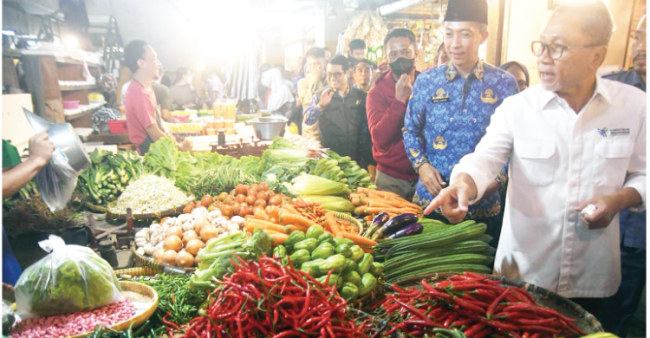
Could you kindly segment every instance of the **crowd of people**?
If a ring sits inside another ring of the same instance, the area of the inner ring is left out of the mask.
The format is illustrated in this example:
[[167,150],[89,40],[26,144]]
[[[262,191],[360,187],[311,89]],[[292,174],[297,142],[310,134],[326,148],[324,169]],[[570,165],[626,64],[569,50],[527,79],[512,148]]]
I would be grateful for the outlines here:
[[[302,134],[319,138],[323,146],[350,157],[369,170],[379,189],[394,192],[427,208],[427,216],[453,224],[469,219],[486,224],[497,252],[493,271],[498,274],[532,283],[570,298],[601,319],[609,331],[620,332],[636,309],[645,283],[645,97],[645,17],[637,29],[634,44],[634,69],[600,78],[596,74],[607,52],[613,25],[611,15],[604,4],[597,2],[563,5],[557,10],[530,49],[538,59],[539,84],[532,86],[528,69],[520,62],[510,61],[497,68],[479,59],[479,47],[488,40],[486,0],[450,0],[444,23],[444,40],[434,61],[435,67],[419,73],[416,69],[418,50],[414,33],[408,29],[396,28],[386,35],[383,46],[385,71],[365,58],[366,46],[361,39],[349,43],[349,55],[332,55],[326,48],[313,47],[305,54],[299,76],[292,79],[282,66],[263,65],[260,70],[260,99],[258,105],[297,124]],[[156,120],[155,82],[160,73],[154,50],[146,44],[130,44],[124,56],[134,75],[125,97],[130,136],[143,154],[151,142],[168,134]],[[181,108],[197,107],[188,73],[182,70],[168,93],[159,95]],[[589,205],[595,206],[592,213],[581,212]],[[178,144],[185,150],[192,145]]]
[[[450,0],[444,22],[444,41],[439,49],[434,68],[419,73],[415,67],[418,51],[414,33],[401,27],[388,32],[383,43],[386,70],[365,58],[366,46],[361,39],[349,43],[349,56],[333,55],[327,48],[312,47],[305,54],[299,76],[292,79],[282,66],[263,65],[260,70],[260,106],[297,124],[302,134],[318,137],[324,146],[353,159],[371,172],[379,189],[393,192],[426,207],[426,215],[453,224],[469,219],[485,223],[497,249],[494,273],[531,283],[568,297],[598,317],[608,331],[624,335],[625,326],[636,310],[645,284],[645,231],[646,113],[645,76],[646,68],[645,15],[636,29],[632,45],[633,68],[601,77],[596,74],[606,55],[614,26],[610,12],[601,1],[560,5],[530,49],[537,59],[540,83],[532,86],[529,72],[521,62],[511,61],[495,68],[479,58],[479,46],[487,41],[488,7],[486,0]],[[129,137],[142,155],[160,137],[172,137],[160,120],[174,121],[170,109],[196,108],[204,104],[192,86],[192,75],[185,69],[179,69],[174,82],[167,81],[154,49],[143,41],[132,41],[124,50],[124,64],[131,70],[131,80],[122,87]],[[215,72],[209,77],[209,102],[223,96],[223,79]],[[12,171],[33,173],[46,157],[33,148],[32,159]],[[34,138],[30,147],[52,147],[44,134]],[[188,141],[177,144],[183,151],[192,148]],[[16,189],[6,185],[13,180],[3,180],[3,192]]]

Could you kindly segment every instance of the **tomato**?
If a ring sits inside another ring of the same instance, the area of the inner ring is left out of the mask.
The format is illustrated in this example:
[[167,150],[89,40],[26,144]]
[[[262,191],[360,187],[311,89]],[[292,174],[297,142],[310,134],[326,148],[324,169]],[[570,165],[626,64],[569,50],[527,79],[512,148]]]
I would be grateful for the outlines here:
[[259,192],[258,191],[257,198],[259,200],[263,200],[268,201],[269,197],[267,192],[263,191]]
[[285,195],[282,195],[281,199],[282,201],[282,203],[289,202],[291,202],[291,198]]
[[252,205],[256,203],[256,200],[255,196],[248,195],[245,200],[246,203],[250,205]]
[[225,205],[220,208],[220,210],[223,216],[227,217],[231,217],[232,215],[233,209],[231,206]]
[[252,215],[254,215],[259,211],[264,211],[264,209],[257,206],[255,206],[252,211]]
[[211,204],[213,203],[213,199],[210,195],[206,195],[201,198],[201,204],[203,207],[207,207]]
[[248,191],[248,187],[242,184],[238,184],[235,189],[236,193],[237,194],[241,194],[246,195]]
[[236,199],[237,203],[241,203],[245,202],[246,196],[242,194],[240,194],[236,196]]
[[254,202],[255,207],[264,208],[267,206],[267,202],[265,200],[259,199]]
[[225,204],[231,206],[233,206],[236,202],[234,198],[230,197],[226,199]]
[[247,206],[242,206],[240,209],[239,216],[244,217],[247,215],[251,212],[251,209]]
[[281,204],[282,204],[282,197],[280,195],[276,195],[272,197],[271,197],[268,204],[277,206]]
[[187,214],[191,213],[194,208],[192,204],[188,204],[183,208],[182,212],[183,214]]
[[264,191],[268,191],[269,189],[269,187],[267,183],[265,182],[263,182],[259,184],[259,190]]
[[238,203],[234,205],[232,209],[232,214],[235,215],[240,215],[241,208],[241,204]]
[[248,196],[255,196],[256,198],[258,191],[257,189],[250,188],[248,191]]
[[255,184],[251,186],[251,189],[255,189],[257,192],[261,191],[260,186],[257,184]]
[[227,194],[229,193],[223,192],[220,195],[219,193],[218,199],[223,202],[224,201],[226,200],[229,195]]

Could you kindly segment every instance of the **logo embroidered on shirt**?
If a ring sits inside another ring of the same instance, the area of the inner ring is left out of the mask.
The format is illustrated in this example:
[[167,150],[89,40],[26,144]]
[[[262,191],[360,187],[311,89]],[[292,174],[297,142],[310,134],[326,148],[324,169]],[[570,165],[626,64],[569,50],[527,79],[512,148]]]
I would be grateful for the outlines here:
[[498,96],[494,94],[494,92],[489,88],[488,88],[481,94],[480,98],[483,103],[494,104],[497,102],[498,98]]
[[603,137],[620,137],[629,136],[630,134],[630,129],[628,128],[621,128],[609,129],[605,127],[603,128],[598,128],[598,133]]
[[444,138],[443,136],[438,136],[433,144],[434,149],[439,150],[443,150],[447,148],[447,142]]
[[413,157],[418,157],[420,155],[420,151],[412,148],[408,149]]
[[445,92],[444,88],[439,88],[436,92],[436,93],[432,98],[432,103],[441,102],[449,101],[449,97],[448,92]]
[[629,136],[630,134],[630,129],[628,128],[619,128],[615,129],[610,129],[609,132],[609,136],[613,137],[620,136]]

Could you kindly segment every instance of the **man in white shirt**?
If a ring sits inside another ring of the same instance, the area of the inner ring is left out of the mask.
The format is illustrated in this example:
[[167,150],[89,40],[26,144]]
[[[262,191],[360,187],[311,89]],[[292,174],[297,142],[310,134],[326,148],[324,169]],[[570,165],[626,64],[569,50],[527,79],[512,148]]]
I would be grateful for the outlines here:
[[[510,157],[510,177],[503,228],[495,260],[495,273],[534,284],[573,299],[589,311],[597,312],[599,298],[610,296],[616,292],[621,280],[618,212],[625,208],[643,209],[645,205],[646,185],[646,95],[636,88],[596,77],[596,71],[604,60],[613,25],[607,6],[600,2],[563,5],[555,12],[538,40],[532,43],[532,51],[538,58],[538,66],[541,83],[505,100],[495,113],[485,135],[473,154],[466,155],[453,170],[450,186],[442,191],[425,210],[427,214],[438,207],[451,222],[461,221],[467,212],[469,204],[481,199],[486,189]],[[589,205],[596,206],[592,213],[580,212]]]

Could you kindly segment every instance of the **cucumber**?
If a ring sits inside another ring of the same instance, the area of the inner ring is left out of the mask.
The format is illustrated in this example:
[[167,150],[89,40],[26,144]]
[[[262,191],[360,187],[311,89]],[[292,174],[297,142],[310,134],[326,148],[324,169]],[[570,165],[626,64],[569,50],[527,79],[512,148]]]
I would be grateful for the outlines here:
[[485,265],[489,264],[493,261],[492,257],[476,254],[460,254],[458,255],[444,256],[440,257],[420,260],[391,269],[385,268],[384,275],[388,278],[392,278],[412,272],[421,272],[431,267],[458,264],[478,264]]
[[398,255],[384,262],[384,266],[387,271],[394,267],[429,258],[469,253],[488,255],[493,255],[496,250],[480,240],[468,240],[453,244],[430,249],[419,250]]
[[376,248],[391,248],[395,246],[402,245],[423,240],[428,240],[432,238],[432,237],[441,236],[448,233],[452,233],[460,231],[467,228],[469,226],[476,224],[474,221],[466,221],[459,224],[451,226],[439,227],[435,229],[430,229],[430,231],[424,231],[422,234],[414,236],[410,236],[406,238],[401,238],[395,239],[385,240],[377,244]]
[[454,226],[451,231],[447,231],[440,233],[416,235],[405,237],[420,237],[424,236],[424,238],[418,238],[413,241],[391,247],[387,253],[386,257],[390,259],[394,253],[401,249],[423,249],[446,245],[469,239],[485,233],[487,226],[484,224],[473,224],[466,226]]
[[434,274],[439,273],[456,273],[461,274],[467,272],[471,272],[489,275],[493,272],[492,269],[482,265],[475,265],[471,264],[467,265],[460,264],[458,265],[452,265],[442,266],[427,268],[417,271],[412,272],[395,277],[391,278],[386,278],[386,282],[392,284],[398,284],[404,281],[415,277]]

